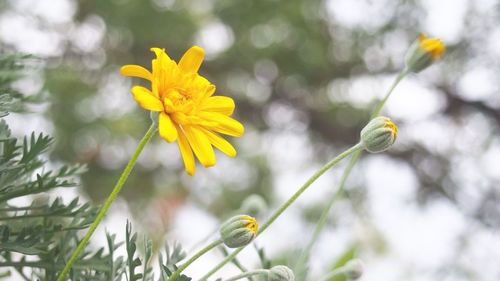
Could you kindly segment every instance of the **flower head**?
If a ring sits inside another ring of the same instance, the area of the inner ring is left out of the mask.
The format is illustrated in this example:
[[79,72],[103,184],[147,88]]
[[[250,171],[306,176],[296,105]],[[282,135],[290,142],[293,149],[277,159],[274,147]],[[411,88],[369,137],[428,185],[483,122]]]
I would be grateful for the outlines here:
[[362,261],[359,259],[352,259],[347,262],[344,266],[344,273],[348,280],[356,280],[360,278],[363,274],[364,269],[364,265]]
[[396,125],[387,117],[380,116],[372,119],[362,130],[360,134],[361,142],[366,150],[372,153],[376,153],[384,151],[388,149],[395,141],[397,137],[398,129]]
[[227,247],[233,248],[237,248],[242,247],[250,243],[255,237],[258,230],[258,224],[255,218],[247,215],[238,215],[229,219],[221,225],[220,230],[220,235],[223,242]]
[[242,213],[251,214],[249,215],[256,216],[260,215],[263,213],[267,210],[268,206],[264,198],[261,196],[257,194],[253,194],[249,196],[242,202],[240,209]]
[[296,279],[292,270],[286,266],[280,265],[271,268],[268,273],[268,281],[293,281]]
[[150,49],[156,54],[156,58],[152,60],[152,72],[139,65],[124,65],[119,72],[123,75],[142,78],[151,81],[151,89],[140,86],[134,86],[131,91],[135,100],[142,108],[159,113],[158,121],[159,133],[162,138],[169,142],[177,141],[187,173],[191,175],[195,173],[195,156],[204,167],[215,166],[216,160],[213,147],[217,148],[230,157],[234,157],[237,153],[233,146],[219,134],[240,137],[245,130],[241,123],[230,117],[235,107],[233,99],[225,96],[213,96],[216,87],[197,73],[205,56],[202,47],[194,46],[187,50],[178,63],[172,60],[163,49],[155,48]]
[[434,61],[440,59],[443,55],[446,49],[446,47],[439,38],[429,38],[424,34],[420,34],[416,41],[411,45],[406,55],[406,65],[409,70],[416,72],[420,71],[431,65]]
[[436,60],[440,58],[444,53],[446,48],[445,46],[439,38],[429,38],[424,34],[420,34],[417,40],[418,40],[419,44],[419,47],[431,56],[433,60]]

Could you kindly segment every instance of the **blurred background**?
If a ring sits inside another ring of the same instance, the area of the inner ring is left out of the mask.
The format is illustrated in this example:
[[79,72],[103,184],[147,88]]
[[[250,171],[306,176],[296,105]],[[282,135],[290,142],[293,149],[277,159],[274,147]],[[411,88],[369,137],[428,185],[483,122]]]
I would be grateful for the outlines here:
[[[82,178],[82,188],[61,190],[61,195],[69,198],[79,193],[99,204],[106,198],[149,124],[149,113],[137,107],[130,94],[130,85],[144,82],[118,75],[120,65],[139,64],[150,68],[152,47],[163,47],[175,61],[194,43],[206,49],[206,59],[199,72],[218,87],[217,93],[233,97],[237,103],[236,116],[247,128],[244,137],[230,140],[239,151],[236,159],[217,154],[217,166],[207,169],[198,168],[194,178],[185,173],[177,146],[155,138],[146,148],[121,194],[94,240],[105,243],[104,228],[123,238],[126,218],[132,219],[135,229],[152,238],[160,250],[166,241],[180,241],[188,250],[216,228],[221,221],[240,208],[241,202],[251,194],[261,194],[269,206],[261,221],[297,189],[315,170],[358,140],[359,131],[367,121],[372,110],[403,66],[404,52],[421,31],[442,39],[448,47],[445,58],[421,73],[407,77],[394,92],[383,114],[391,117],[400,127],[399,139],[389,152],[375,155],[364,154],[347,183],[345,196],[336,202],[326,228],[313,251],[310,278],[316,280],[329,271],[344,253],[352,249],[365,263],[364,280],[500,280],[500,166],[500,91],[498,82],[500,63],[500,2],[493,0],[390,1],[386,0],[186,0],[118,0],[100,1],[48,0],[0,1],[0,45],[3,52],[17,51],[33,54],[40,58],[35,69],[15,86],[28,93],[46,93],[49,102],[32,109],[32,114],[8,116],[14,132],[20,135],[43,130],[56,138],[56,145],[49,158],[54,162],[86,163],[90,169]],[[327,199],[337,187],[345,161],[321,178],[268,230],[256,242],[275,262],[283,262],[307,243]],[[215,250],[185,271],[196,280],[221,259],[222,255]],[[255,250],[249,247],[241,255],[241,261],[250,268],[260,267]],[[228,276],[237,271],[231,264],[218,274]]]

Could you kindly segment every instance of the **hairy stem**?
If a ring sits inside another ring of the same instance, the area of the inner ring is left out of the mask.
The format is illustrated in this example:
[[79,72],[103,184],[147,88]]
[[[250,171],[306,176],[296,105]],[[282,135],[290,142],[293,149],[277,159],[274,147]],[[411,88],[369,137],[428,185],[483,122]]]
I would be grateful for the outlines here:
[[153,135],[157,128],[155,123],[153,123],[148,130],[144,136],[141,140],[136,150],[126,166],[123,171],[119,179],[108,198],[98,213],[94,221],[90,226],[85,236],[80,242],[77,247],[68,261],[66,265],[59,275],[56,281],[62,281],[73,265],[78,257],[84,249],[87,243],[96,229],[114,200],[115,200],[122,187],[126,181],[132,170],[138,158],[144,147]]

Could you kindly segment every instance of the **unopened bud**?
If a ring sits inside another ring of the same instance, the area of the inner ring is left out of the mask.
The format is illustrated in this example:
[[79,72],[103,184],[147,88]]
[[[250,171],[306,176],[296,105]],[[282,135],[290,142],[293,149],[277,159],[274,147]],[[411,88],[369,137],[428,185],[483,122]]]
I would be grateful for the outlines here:
[[398,130],[397,126],[387,117],[380,116],[371,120],[362,130],[360,134],[361,142],[366,150],[372,153],[376,153],[384,151],[388,149],[395,141],[397,136]]
[[344,273],[348,280],[356,280],[360,278],[362,276],[364,268],[363,262],[359,259],[353,259],[349,261],[344,265]]
[[255,218],[251,217],[247,215],[238,215],[231,218],[224,222],[220,228],[220,235],[223,242],[227,247],[232,248],[237,248],[242,247],[248,244],[255,238],[258,228],[258,224]]
[[439,38],[428,38],[425,34],[421,34],[410,47],[407,52],[405,57],[405,61],[407,69],[413,72],[418,72],[426,68],[431,65],[434,61],[438,59],[444,54],[446,47]]
[[263,213],[267,210],[267,204],[263,197],[257,194],[253,194],[249,196],[242,202],[242,204],[240,210],[244,213],[254,216],[257,216]]
[[268,281],[293,281],[296,279],[292,270],[286,266],[280,265],[272,267],[269,271],[268,276]]

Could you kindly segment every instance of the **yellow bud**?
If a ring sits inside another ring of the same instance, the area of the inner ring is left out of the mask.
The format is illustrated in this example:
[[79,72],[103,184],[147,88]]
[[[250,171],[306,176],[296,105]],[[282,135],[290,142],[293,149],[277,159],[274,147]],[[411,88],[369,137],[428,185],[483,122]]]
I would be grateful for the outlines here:
[[406,66],[409,71],[418,72],[426,68],[432,64],[436,60],[441,58],[445,51],[446,47],[439,38],[428,38],[425,34],[421,34],[413,44],[412,44],[407,52],[405,59]]
[[371,120],[362,130],[360,134],[361,142],[366,150],[370,152],[375,153],[381,152],[387,150],[395,141],[397,137],[398,129],[396,125],[387,117],[380,116]]
[[258,228],[258,224],[255,218],[251,217],[247,215],[238,215],[229,219],[221,225],[220,230],[220,235],[223,242],[227,247],[232,248],[237,248],[245,246],[251,242],[255,238]]

